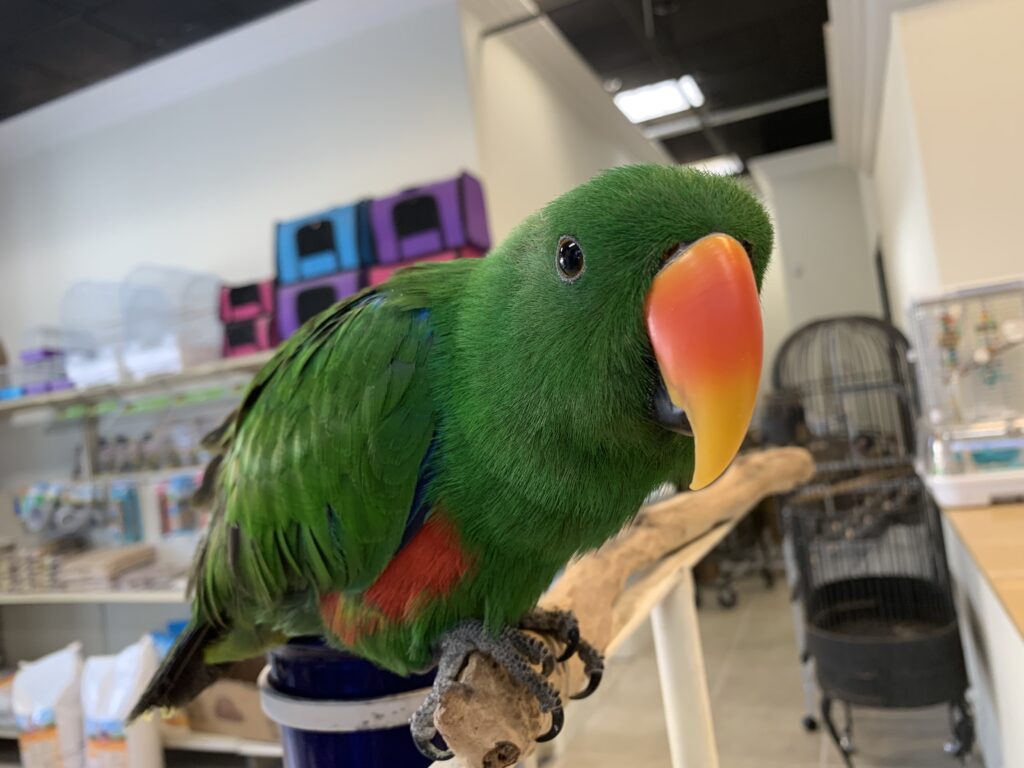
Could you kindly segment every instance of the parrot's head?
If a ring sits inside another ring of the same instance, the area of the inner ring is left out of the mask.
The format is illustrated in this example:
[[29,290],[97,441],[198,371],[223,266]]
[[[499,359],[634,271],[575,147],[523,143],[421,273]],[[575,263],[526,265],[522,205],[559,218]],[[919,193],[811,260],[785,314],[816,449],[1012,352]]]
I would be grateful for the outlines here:
[[[496,252],[494,270],[506,295],[500,319],[504,349],[521,350],[514,364],[530,378],[530,400],[556,412],[557,427],[572,436],[573,445],[594,444],[592,451],[613,457],[643,443],[649,456],[680,454],[693,457],[692,489],[700,489],[717,479],[738,452],[754,410],[762,364],[762,325],[758,293],[772,248],[772,226],[763,208],[748,190],[734,180],[681,167],[637,165],[610,170],[558,198],[522,224]],[[522,404],[523,419],[536,419],[553,432],[551,419],[540,419],[533,403]]]

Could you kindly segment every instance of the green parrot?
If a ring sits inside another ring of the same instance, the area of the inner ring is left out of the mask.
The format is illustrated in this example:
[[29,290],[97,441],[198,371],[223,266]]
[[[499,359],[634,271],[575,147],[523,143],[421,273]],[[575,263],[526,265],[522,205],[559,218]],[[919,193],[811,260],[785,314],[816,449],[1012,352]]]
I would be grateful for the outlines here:
[[284,344],[253,381],[237,410],[210,440],[216,451],[200,490],[214,511],[192,571],[192,621],[135,707],[133,718],[153,707],[181,706],[212,682],[230,662],[258,654],[295,636],[314,635],[400,675],[439,666],[434,689],[412,721],[413,735],[423,753],[438,760],[451,755],[433,744],[432,711],[472,650],[488,653],[531,690],[553,721],[548,739],[562,726],[562,702],[545,677],[553,663],[544,645],[517,630],[549,631],[584,661],[592,690],[601,676],[601,656],[581,639],[572,615],[530,610],[561,568],[574,556],[597,547],[633,519],[647,493],[667,479],[685,475],[696,490],[716,480],[738,451],[753,412],[761,366],[762,334],[758,293],[772,247],[772,226],[760,203],[736,181],[680,167],[637,165],[606,171],[531,215],[486,257],[412,266],[317,315]]

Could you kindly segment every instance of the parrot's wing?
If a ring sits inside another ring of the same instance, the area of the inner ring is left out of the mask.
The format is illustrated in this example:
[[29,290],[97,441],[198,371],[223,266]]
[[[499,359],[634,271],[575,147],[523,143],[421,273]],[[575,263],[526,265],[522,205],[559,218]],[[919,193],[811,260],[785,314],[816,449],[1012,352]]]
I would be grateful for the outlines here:
[[413,526],[422,524],[422,500],[417,498],[434,430],[434,417],[426,363],[432,344],[429,312],[402,308],[385,293],[364,293],[318,316],[287,343],[253,381],[235,417],[213,438],[223,452],[210,467],[215,476],[204,481],[213,499],[214,519],[192,575],[198,616],[225,629],[240,622],[279,623],[290,601],[308,605],[306,599],[331,590],[358,588],[374,581]]

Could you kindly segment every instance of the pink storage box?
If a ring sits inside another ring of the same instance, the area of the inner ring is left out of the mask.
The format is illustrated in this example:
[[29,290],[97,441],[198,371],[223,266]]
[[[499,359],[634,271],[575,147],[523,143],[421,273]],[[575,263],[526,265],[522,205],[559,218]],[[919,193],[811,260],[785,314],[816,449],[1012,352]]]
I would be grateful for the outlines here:
[[243,356],[270,349],[277,345],[277,336],[275,320],[272,315],[264,315],[254,318],[226,323],[224,328],[223,357]]
[[420,262],[439,262],[448,261],[458,258],[475,258],[483,256],[483,250],[471,247],[465,247],[444,252],[430,256],[420,258],[410,262],[387,265],[380,265],[372,267],[367,270],[367,285],[377,285],[386,281],[398,270]]
[[275,295],[274,284],[271,279],[256,283],[237,286],[222,286],[220,294],[220,319],[226,323],[236,322],[253,319],[262,315],[271,315],[274,311],[274,299]]

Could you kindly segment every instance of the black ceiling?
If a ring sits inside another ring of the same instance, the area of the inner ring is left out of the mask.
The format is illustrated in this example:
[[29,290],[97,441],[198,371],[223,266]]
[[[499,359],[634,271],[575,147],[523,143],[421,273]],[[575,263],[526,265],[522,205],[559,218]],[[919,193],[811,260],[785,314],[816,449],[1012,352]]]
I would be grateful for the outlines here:
[[[605,82],[619,78],[624,89],[691,73],[705,93],[704,116],[759,105],[826,87],[826,69],[822,27],[827,19],[827,0],[539,0],[542,9]],[[722,147],[746,160],[758,155],[831,139],[831,131],[827,97],[812,103],[771,111],[741,120],[663,140],[681,163],[718,154]]]
[[298,0],[0,0],[0,120],[31,108],[171,52],[295,3]]

